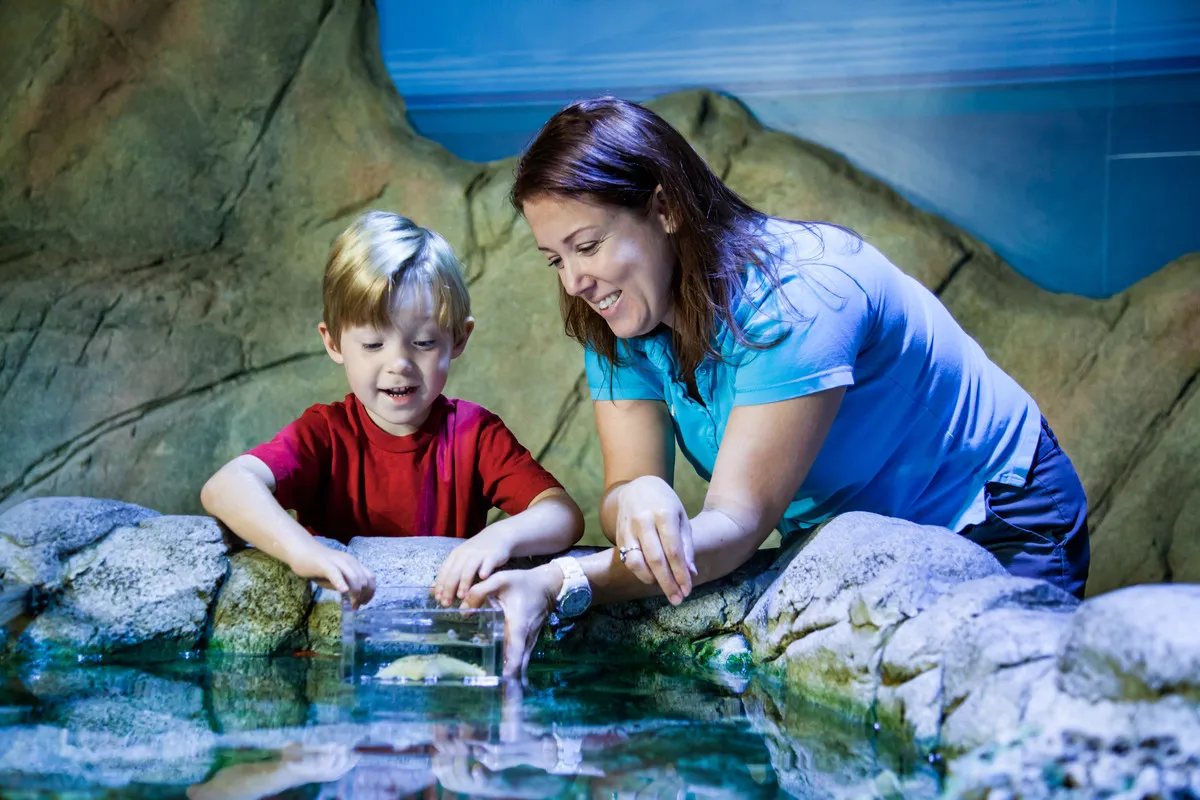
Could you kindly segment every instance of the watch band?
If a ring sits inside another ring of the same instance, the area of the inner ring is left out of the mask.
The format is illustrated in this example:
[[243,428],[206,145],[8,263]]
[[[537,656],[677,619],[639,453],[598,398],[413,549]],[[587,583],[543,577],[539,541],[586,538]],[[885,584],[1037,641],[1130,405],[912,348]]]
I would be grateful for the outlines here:
[[551,563],[557,565],[562,571],[564,575],[563,585],[558,594],[557,599],[560,600],[565,594],[569,590],[569,586],[579,585],[582,582],[586,582],[586,576],[581,566],[576,558],[569,556],[562,556],[552,560]]

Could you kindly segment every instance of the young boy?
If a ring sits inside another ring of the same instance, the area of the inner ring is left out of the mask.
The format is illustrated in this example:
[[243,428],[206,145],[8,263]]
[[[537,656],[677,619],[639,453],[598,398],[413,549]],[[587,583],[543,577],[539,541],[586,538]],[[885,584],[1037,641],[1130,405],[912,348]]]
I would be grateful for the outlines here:
[[[296,574],[349,595],[355,605],[366,603],[374,592],[374,576],[351,555],[322,546],[308,531],[345,543],[355,536],[446,536],[467,539],[446,558],[435,583],[435,595],[444,605],[463,598],[477,576],[481,581],[512,557],[548,554],[568,549],[582,537],[583,515],[555,478],[542,468],[497,417],[478,405],[442,396],[451,361],[463,352],[474,325],[460,263],[443,237],[395,214],[369,211],[337,238],[326,266],[323,291],[324,311],[319,330],[329,356],[345,368],[351,392],[343,401],[312,406],[271,440],[230,461],[208,480],[200,496],[205,509],[254,546],[289,565]],[[495,505],[511,516],[486,527],[486,514]]]

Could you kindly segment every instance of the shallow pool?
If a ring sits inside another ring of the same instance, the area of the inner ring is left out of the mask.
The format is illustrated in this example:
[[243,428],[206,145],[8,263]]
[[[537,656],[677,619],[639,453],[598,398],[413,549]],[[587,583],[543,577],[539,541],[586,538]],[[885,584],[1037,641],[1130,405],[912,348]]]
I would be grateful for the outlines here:
[[769,681],[665,674],[652,667],[603,664],[535,665],[526,686],[478,687],[343,683],[337,659],[298,656],[272,659],[179,660],[161,664],[96,664],[5,667],[0,699],[0,793],[4,796],[255,798],[264,796],[342,798],[477,797],[729,798],[818,797],[866,793],[887,794],[902,783],[910,797],[914,784],[936,794],[937,776],[931,765],[883,738],[870,724],[848,721],[784,693]]

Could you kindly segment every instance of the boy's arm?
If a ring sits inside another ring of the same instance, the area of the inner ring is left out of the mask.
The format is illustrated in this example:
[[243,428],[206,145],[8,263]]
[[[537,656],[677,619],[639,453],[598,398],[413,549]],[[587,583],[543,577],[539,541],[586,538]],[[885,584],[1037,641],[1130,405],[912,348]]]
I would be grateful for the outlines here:
[[477,468],[481,475],[484,492],[491,504],[507,513],[508,517],[490,526],[475,537],[503,532],[510,547],[509,557],[545,555],[566,550],[582,538],[584,523],[581,511],[553,475],[542,466],[498,417],[490,413],[480,432]]
[[210,478],[201,491],[201,502],[205,509],[228,526],[235,534],[264,552],[285,563],[300,577],[315,579],[319,584],[350,595],[354,605],[361,605],[369,600],[374,591],[374,576],[352,556],[323,546],[284,510],[273,494],[276,487],[274,474],[263,461],[252,455],[242,455],[229,462]]
[[479,535],[502,535],[509,541],[511,557],[519,557],[551,554],[569,549],[582,538],[584,527],[583,514],[577,505],[562,487],[552,487],[538,494],[522,512],[496,522]]
[[562,487],[555,486],[544,490],[534,497],[524,510],[496,522],[455,548],[444,561],[435,580],[433,591],[435,597],[444,607],[463,600],[477,577],[482,580],[490,576],[495,569],[515,557],[556,553],[568,549],[582,538],[584,523],[582,512]]

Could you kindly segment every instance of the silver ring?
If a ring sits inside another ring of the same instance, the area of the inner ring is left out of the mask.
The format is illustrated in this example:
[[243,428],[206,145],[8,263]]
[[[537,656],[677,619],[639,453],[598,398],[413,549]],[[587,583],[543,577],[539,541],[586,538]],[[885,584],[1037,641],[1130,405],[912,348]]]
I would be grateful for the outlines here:
[[626,562],[627,554],[632,552],[641,550],[640,546],[633,546],[629,547],[619,547],[619,557],[622,563]]

